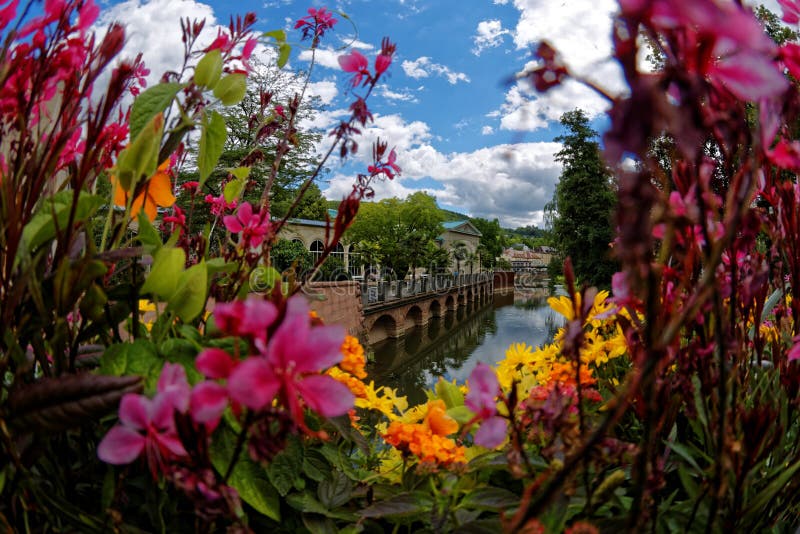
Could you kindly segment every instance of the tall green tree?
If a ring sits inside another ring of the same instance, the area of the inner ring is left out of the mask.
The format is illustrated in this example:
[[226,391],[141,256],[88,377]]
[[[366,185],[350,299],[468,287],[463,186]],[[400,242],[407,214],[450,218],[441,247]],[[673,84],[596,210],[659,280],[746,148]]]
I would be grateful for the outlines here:
[[563,257],[570,257],[579,280],[593,285],[608,286],[616,267],[610,256],[610,244],[613,239],[612,217],[616,202],[611,173],[603,161],[596,138],[598,134],[590,127],[588,118],[582,110],[578,109],[563,114],[560,121],[568,132],[555,139],[564,146],[556,155],[556,159],[564,166],[556,187],[552,203],[552,231],[555,245]]
[[503,250],[507,244],[507,240],[504,231],[501,227],[498,219],[489,220],[477,217],[479,218],[471,218],[470,221],[482,234],[479,247],[480,253],[480,260],[482,267],[491,268],[495,265],[497,258],[501,255]]

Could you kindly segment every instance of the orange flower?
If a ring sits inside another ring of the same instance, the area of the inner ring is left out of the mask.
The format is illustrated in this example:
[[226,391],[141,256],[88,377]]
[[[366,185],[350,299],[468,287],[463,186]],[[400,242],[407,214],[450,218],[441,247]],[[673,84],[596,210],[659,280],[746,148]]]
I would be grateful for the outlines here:
[[[551,367],[547,381],[548,383],[557,382],[563,385],[569,385],[576,386],[576,373],[575,364],[571,362],[564,363],[558,362],[554,362]],[[591,385],[596,383],[596,379],[593,377],[592,372],[586,365],[582,365],[580,369],[580,380],[582,386]]]
[[338,381],[348,387],[355,397],[364,399],[367,395],[366,386],[363,382],[349,373],[346,372],[337,367],[332,367],[328,370],[327,374],[331,376]]
[[368,377],[365,368],[366,362],[363,348],[356,337],[347,334],[341,347],[341,351],[343,355],[343,359],[339,365],[341,369],[350,373],[358,378],[362,379]]
[[[171,207],[176,200],[172,192],[171,184],[168,172],[169,166],[169,160],[165,160],[158,168],[155,174],[148,179],[140,193],[134,199],[131,208],[131,214],[137,214],[144,211],[150,221],[154,220],[157,215],[157,207]],[[114,188],[114,204],[123,207],[127,206],[129,192],[124,189],[116,178],[112,176],[112,181]]]
[[455,441],[449,438],[433,433],[427,424],[420,424],[404,423],[400,421],[393,421],[383,436],[386,442],[402,452],[410,453],[418,457],[421,461],[445,466],[455,463],[466,463],[465,450],[463,446],[457,445]]
[[430,429],[433,434],[440,436],[447,436],[457,431],[459,424],[453,419],[447,415],[445,401],[439,400],[428,402],[428,411],[423,423]]

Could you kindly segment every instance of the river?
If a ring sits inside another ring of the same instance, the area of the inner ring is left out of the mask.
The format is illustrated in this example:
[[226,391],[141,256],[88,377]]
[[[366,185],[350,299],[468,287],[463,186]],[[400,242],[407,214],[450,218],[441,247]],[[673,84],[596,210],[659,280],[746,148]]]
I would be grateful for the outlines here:
[[410,405],[426,402],[425,390],[433,388],[440,376],[463,384],[478,361],[492,364],[503,359],[507,348],[513,343],[523,342],[535,346],[550,342],[558,327],[562,325],[561,317],[549,308],[546,301],[550,293],[546,290],[528,290],[510,295],[494,295],[494,301],[480,308],[462,307],[442,318],[432,318],[428,325],[416,328],[401,338],[386,340],[371,347],[375,358],[366,370],[377,384],[397,388],[399,393],[407,396]]

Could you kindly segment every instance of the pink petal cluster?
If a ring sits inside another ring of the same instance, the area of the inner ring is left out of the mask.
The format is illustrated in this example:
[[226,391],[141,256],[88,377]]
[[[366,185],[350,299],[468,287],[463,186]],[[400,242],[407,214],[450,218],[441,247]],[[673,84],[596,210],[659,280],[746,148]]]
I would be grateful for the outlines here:
[[122,398],[119,411],[119,423],[108,432],[98,446],[98,457],[108,463],[118,465],[131,463],[144,452],[154,478],[158,471],[163,471],[166,463],[170,458],[183,456],[187,454],[176,432],[174,417],[174,397],[164,394],[157,394],[152,400],[138,394],[127,394]]
[[209,194],[204,198],[205,202],[211,205],[210,210],[213,215],[220,216],[226,211],[235,209],[237,205],[236,199],[230,202],[227,202],[222,194],[216,197]]
[[340,326],[320,326],[312,327],[308,305],[304,297],[297,295],[287,302],[285,318],[269,340],[257,339],[255,343],[260,353],[247,359],[233,369],[228,379],[228,389],[231,399],[254,410],[260,410],[270,405],[277,395],[282,405],[288,408],[293,420],[305,430],[303,411],[304,406],[326,417],[342,416],[353,406],[354,398],[348,388],[331,377],[319,373],[339,362],[342,357],[340,348],[346,334]]
[[297,20],[294,27],[296,29],[302,29],[304,39],[311,37],[316,41],[323,36],[325,32],[332,29],[338,21],[334,18],[332,13],[324,7],[319,9],[313,8],[308,8],[308,15]]
[[269,220],[269,213],[265,211],[263,212],[253,213],[253,209],[249,202],[243,202],[235,215],[224,216],[223,221],[226,228],[232,233],[241,235],[239,242],[240,246],[246,249],[259,246],[271,229],[271,224]]
[[486,363],[478,363],[468,378],[469,390],[465,398],[465,404],[476,414],[476,418],[483,422],[474,437],[474,442],[478,445],[488,448],[494,448],[498,446],[505,440],[507,433],[507,420],[497,415],[496,398],[500,392],[499,382],[493,370]]
[[338,61],[343,71],[355,74],[350,82],[353,87],[359,86],[362,82],[368,83],[372,79],[371,74],[368,68],[368,61],[366,57],[355,49],[350,54],[339,56]]
[[397,154],[393,148],[390,152],[386,162],[379,162],[375,165],[371,165],[367,168],[369,172],[373,177],[379,174],[383,174],[390,179],[392,179],[401,172],[401,168],[396,163]]

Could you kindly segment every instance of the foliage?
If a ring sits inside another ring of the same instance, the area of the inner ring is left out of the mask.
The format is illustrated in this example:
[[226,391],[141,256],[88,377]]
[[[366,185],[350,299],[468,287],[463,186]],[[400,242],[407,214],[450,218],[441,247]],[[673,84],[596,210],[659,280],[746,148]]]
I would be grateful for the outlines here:
[[504,231],[500,226],[498,219],[489,220],[481,218],[471,218],[470,221],[481,233],[479,249],[481,266],[490,270],[495,264],[496,260],[502,253],[507,243],[506,242]]
[[[551,343],[537,347],[514,343],[494,368],[479,363],[463,385],[441,380],[420,406],[369,379],[363,346],[312,312],[301,290],[307,280],[269,267],[269,254],[298,197],[281,220],[271,219],[265,202],[242,201],[238,186],[249,171],[232,169],[231,187],[206,204],[198,192],[213,175],[229,132],[219,109],[245,97],[247,80],[230,66],[247,60],[255,45],[252,15],[236,20],[205,51],[192,51],[203,23],[183,21],[186,68],[142,92],[142,64],[124,62],[114,71],[104,98],[88,98],[95,81],[125,40],[116,25],[98,45],[87,31],[98,14],[93,2],[45,2],[44,13],[10,30],[0,75],[0,125],[4,139],[0,162],[0,366],[4,373],[0,403],[0,520],[7,531],[136,531],[412,532],[795,531],[800,510],[800,421],[797,402],[800,383],[800,224],[798,218],[800,142],[790,137],[797,120],[800,46],[771,42],[751,13],[737,3],[620,2],[613,49],[630,87],[625,95],[610,97],[610,125],[603,148],[618,184],[616,253],[622,268],[613,278],[614,295],[577,283],[571,260],[564,261],[564,294],[548,301],[564,322]],[[302,197],[334,150],[349,156],[358,146],[353,135],[371,120],[366,99],[390,66],[396,48],[387,38],[372,62],[355,50],[339,58],[355,93],[351,117],[333,130],[334,145],[297,191]],[[323,250],[310,269],[318,271],[352,223],[373,179],[397,176],[396,153],[376,141],[373,162],[338,208]],[[227,230],[217,249],[208,246],[208,234],[188,231],[184,211],[158,212],[175,201],[170,182],[190,151],[190,129],[198,129],[197,184],[184,185],[194,210],[217,210],[209,220]],[[440,220],[430,197],[421,196],[405,207],[397,199],[365,206],[360,216],[435,237]],[[574,76],[545,42],[522,76],[543,92]],[[326,8],[313,8],[294,25],[314,50],[338,22]],[[268,182],[278,176],[299,105],[284,111]],[[576,112],[571,143],[561,157],[596,153],[586,122]],[[651,35],[665,68],[640,71],[638,30]],[[287,34],[280,30],[260,36],[278,48],[278,63],[287,61]],[[785,1],[783,21],[800,23],[800,3]],[[0,30],[16,19],[16,1],[0,9]],[[674,139],[674,151],[651,152],[654,138]],[[138,95],[128,113],[119,109],[120,99],[127,90]],[[632,154],[637,165],[621,165]]]
[[555,247],[563,257],[571,258],[579,280],[594,285],[609,285],[616,267],[609,257],[613,231],[611,219],[615,204],[615,197],[609,171],[602,159],[598,143],[592,139],[597,135],[590,127],[588,118],[582,110],[566,112],[561,118],[561,124],[567,129],[567,133],[555,138],[564,145],[556,155],[556,160],[562,163],[563,170],[555,189],[552,205],[554,216],[552,223],[552,236]]
[[[444,218],[436,203],[435,198],[423,192],[417,192],[402,200],[395,198],[385,199],[375,203],[364,203],[355,221],[346,235],[347,239],[358,246],[358,252],[370,254],[371,264],[376,262],[389,269],[402,278],[410,268],[415,271],[417,267],[427,267],[435,256],[437,247],[435,240],[443,231],[442,223]],[[375,248],[376,254],[369,253],[371,248]]]

